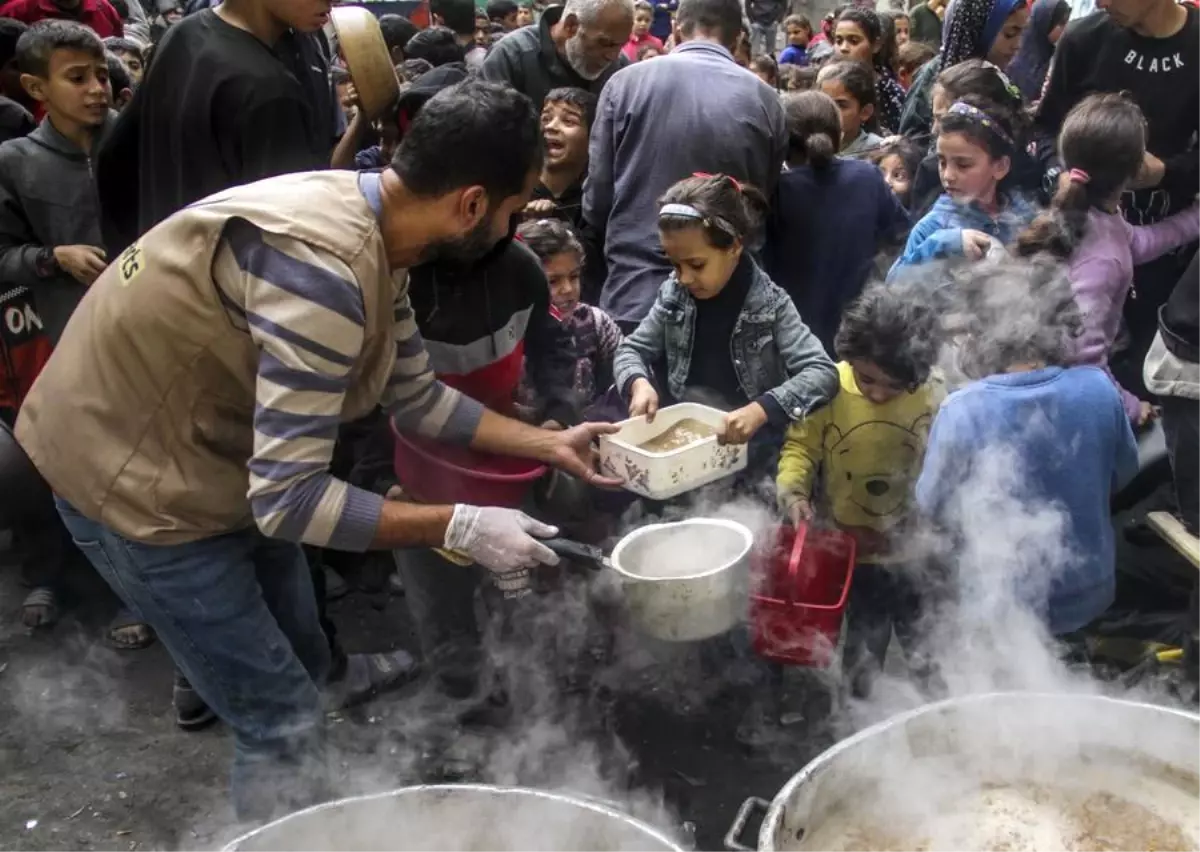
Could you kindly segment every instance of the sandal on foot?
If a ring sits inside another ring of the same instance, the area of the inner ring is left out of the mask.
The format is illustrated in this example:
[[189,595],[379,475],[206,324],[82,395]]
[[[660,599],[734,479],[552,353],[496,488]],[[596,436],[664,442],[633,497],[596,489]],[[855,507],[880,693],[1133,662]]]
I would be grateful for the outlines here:
[[182,674],[176,672],[173,687],[173,705],[175,710],[177,727],[187,731],[196,731],[209,726],[217,720],[215,712],[211,710]]
[[381,694],[401,687],[413,681],[420,674],[420,665],[414,657],[405,651],[398,650],[384,653],[349,655],[344,681],[340,684],[342,692],[341,707],[348,708],[361,704]]
[[350,590],[349,584],[342,576],[332,569],[327,567],[323,568],[325,587],[325,601],[331,601],[338,600],[346,595]]
[[22,621],[27,628],[47,628],[52,626],[57,622],[59,614],[57,595],[52,587],[35,587],[26,598],[22,605]]
[[[156,636],[150,626],[123,608],[109,624],[105,637],[106,644],[117,650],[139,650],[151,646],[156,640]],[[125,632],[133,637],[129,639],[124,638]]]

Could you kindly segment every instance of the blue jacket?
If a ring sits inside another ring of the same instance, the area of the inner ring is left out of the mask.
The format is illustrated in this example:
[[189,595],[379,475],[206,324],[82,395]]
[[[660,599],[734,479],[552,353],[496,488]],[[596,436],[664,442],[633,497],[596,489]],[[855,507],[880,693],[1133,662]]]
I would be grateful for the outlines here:
[[[839,385],[838,371],[817,338],[807,329],[789,296],[755,264],[754,279],[737,320],[729,346],[739,383],[747,398],[753,401],[764,395],[772,396],[789,420],[799,420],[836,395]],[[694,299],[672,274],[661,286],[649,314],[616,350],[613,368],[616,387],[624,394],[634,378],[651,378],[651,368],[665,353],[670,393],[677,399],[684,398],[694,344],[693,335],[696,311]],[[716,341],[702,341],[701,345],[721,345]]]
[[764,267],[767,274],[791,296],[800,314],[830,352],[844,306],[860,294],[875,266],[875,257],[882,249],[898,244],[909,224],[908,215],[885,182],[878,168],[870,163],[838,157],[822,170],[800,165],[783,173],[773,195],[764,251]]
[[778,60],[778,65],[793,64],[800,66],[807,66],[809,62],[808,54],[806,48],[792,45],[789,45],[780,52]]
[[1038,211],[1019,195],[1009,196],[1007,205],[995,219],[976,204],[962,204],[951,199],[949,195],[942,194],[931,209],[914,227],[910,233],[905,250],[892,267],[889,278],[895,275],[904,267],[934,260],[962,256],[962,231],[970,229],[981,231],[993,237],[1006,246],[1014,241],[1018,233],[1032,221]]
[[922,471],[915,490],[919,511],[962,545],[958,577],[965,606],[994,601],[999,587],[1041,616],[1054,636],[1072,632],[1092,621],[1112,603],[1115,591],[1115,552],[1109,497],[1138,471],[1137,445],[1119,396],[1110,378],[1099,368],[1084,366],[1068,368],[1057,367],[991,376],[956,391],[946,398],[932,424]]

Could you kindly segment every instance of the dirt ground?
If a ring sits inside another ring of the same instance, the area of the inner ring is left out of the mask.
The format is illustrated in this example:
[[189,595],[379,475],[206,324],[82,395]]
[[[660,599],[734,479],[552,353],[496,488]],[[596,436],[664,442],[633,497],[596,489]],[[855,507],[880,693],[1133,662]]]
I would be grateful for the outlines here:
[[[219,847],[238,833],[225,793],[232,740],[220,725],[199,733],[184,733],[174,727],[170,695],[171,665],[160,645],[139,652],[117,652],[99,642],[115,602],[98,581],[78,590],[79,598],[52,632],[32,635],[19,625],[18,608],[25,592],[0,554],[0,849],[166,849]],[[665,797],[670,830],[693,832],[697,848],[718,849],[739,804],[749,795],[770,798],[795,771],[831,742],[829,735],[788,728],[765,754],[750,755],[731,736],[740,710],[720,697],[702,696],[652,666],[620,684],[614,730],[628,750],[619,752],[623,783]],[[408,736],[421,704],[410,690],[330,718],[332,761],[341,794],[420,783],[422,743]],[[403,598],[356,591],[332,606],[333,617],[350,652],[414,646]],[[1163,547],[1131,552],[1122,542],[1119,560],[1143,573],[1178,569],[1177,557]]]

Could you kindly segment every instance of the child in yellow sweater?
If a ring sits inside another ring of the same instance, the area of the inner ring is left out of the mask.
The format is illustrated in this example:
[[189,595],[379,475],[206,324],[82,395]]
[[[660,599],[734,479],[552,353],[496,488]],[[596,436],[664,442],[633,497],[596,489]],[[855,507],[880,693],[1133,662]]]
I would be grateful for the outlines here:
[[894,551],[891,537],[909,517],[913,487],[920,472],[930,423],[938,401],[930,377],[935,351],[933,343],[934,313],[909,297],[905,285],[875,285],[845,310],[835,341],[841,392],[826,406],[788,429],[776,477],[779,503],[795,524],[821,516],[856,538],[858,558],[849,599],[843,667],[853,694],[864,698],[886,654],[893,626],[912,664],[916,625],[921,610],[919,590],[902,556]]

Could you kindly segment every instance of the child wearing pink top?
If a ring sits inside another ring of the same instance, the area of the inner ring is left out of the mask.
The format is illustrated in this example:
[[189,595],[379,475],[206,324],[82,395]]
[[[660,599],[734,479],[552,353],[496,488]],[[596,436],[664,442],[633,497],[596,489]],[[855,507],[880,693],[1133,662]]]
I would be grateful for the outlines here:
[[650,3],[645,0],[639,0],[635,3],[634,12],[634,22],[630,37],[626,44],[621,51],[630,62],[638,62],[640,49],[646,45],[653,45],[657,47],[659,52],[663,52],[663,42],[649,32],[653,18],[654,10]]
[[[1098,94],[1087,97],[1069,112],[1057,141],[1066,176],[1048,211],[1038,217],[1018,239],[1018,253],[1029,256],[1045,251],[1068,262],[1072,290],[1084,318],[1074,362],[1108,368],[1109,356],[1118,331],[1126,298],[1132,291],[1133,267],[1153,260],[1200,238],[1200,208],[1194,206],[1153,225],[1131,226],[1119,213],[1119,201],[1142,167],[1145,154],[1145,122],[1141,110],[1133,101],[1119,94]],[[1153,417],[1153,406],[1117,384],[1125,410],[1133,424],[1140,427]]]

